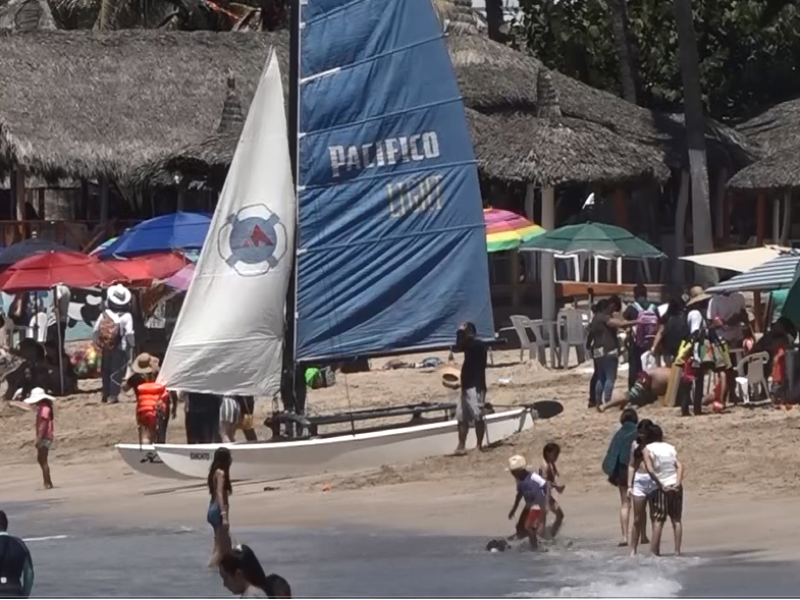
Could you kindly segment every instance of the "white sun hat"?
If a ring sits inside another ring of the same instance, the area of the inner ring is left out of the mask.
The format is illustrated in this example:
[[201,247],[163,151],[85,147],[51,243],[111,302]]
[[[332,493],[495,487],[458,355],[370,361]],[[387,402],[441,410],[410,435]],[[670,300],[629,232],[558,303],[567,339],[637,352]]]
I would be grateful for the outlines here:
[[36,404],[43,400],[48,400],[53,401],[56,399],[54,397],[48,394],[41,388],[37,387],[32,389],[29,397],[24,399],[23,402],[27,404]]
[[513,455],[508,461],[508,471],[514,471],[526,469],[528,465],[527,460],[524,456],[520,455]]
[[107,299],[108,303],[112,303],[119,306],[126,306],[131,300],[132,296],[130,291],[122,284],[116,284],[109,287],[107,291]]

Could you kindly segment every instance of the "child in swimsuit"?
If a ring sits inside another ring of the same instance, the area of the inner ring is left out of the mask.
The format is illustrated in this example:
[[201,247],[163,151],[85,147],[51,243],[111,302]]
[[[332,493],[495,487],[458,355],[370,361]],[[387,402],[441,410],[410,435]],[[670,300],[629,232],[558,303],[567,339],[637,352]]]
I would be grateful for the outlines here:
[[[556,442],[551,442],[546,444],[543,450],[543,462],[538,474],[547,482],[551,491],[549,497],[548,510],[555,515],[555,520],[550,529],[548,537],[553,538],[557,535],[563,523],[564,518],[564,514],[557,500],[557,495],[553,492],[563,493],[565,486],[558,483],[559,473],[556,466],[556,462],[560,454],[560,447]],[[544,518],[546,522],[546,510]]]
[[526,458],[520,455],[510,457],[508,469],[516,481],[517,494],[508,518],[512,520],[520,503],[524,498],[527,513],[523,527],[533,550],[539,550],[538,538],[543,537],[544,521],[542,515],[547,509],[549,502],[549,484],[537,473],[529,472]]

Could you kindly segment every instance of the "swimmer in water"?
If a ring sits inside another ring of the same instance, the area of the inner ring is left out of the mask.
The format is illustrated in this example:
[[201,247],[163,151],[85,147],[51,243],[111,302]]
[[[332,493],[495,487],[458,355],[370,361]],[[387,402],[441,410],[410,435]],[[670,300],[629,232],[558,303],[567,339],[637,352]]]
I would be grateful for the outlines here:
[[[558,482],[559,474],[556,466],[556,462],[560,454],[560,446],[554,442],[550,442],[545,445],[543,451],[543,462],[538,474],[547,481],[550,491],[548,510],[555,515],[555,519],[548,533],[548,537],[555,538],[563,524],[564,514],[557,500],[556,494],[563,493],[565,486]],[[546,521],[546,516],[547,510],[542,517]]]
[[264,571],[256,556],[250,547],[242,544],[223,557],[219,565],[219,571],[225,588],[234,594],[238,594],[242,597],[255,597],[265,595],[269,598],[292,598],[290,584],[282,577],[276,574],[265,575]]
[[523,528],[534,551],[539,550],[538,538],[544,535],[544,523],[543,512],[547,510],[549,503],[549,486],[546,480],[537,473],[529,472],[526,457],[519,455],[510,457],[508,469],[516,481],[516,497],[508,518],[512,520],[520,503],[524,498],[527,515]]

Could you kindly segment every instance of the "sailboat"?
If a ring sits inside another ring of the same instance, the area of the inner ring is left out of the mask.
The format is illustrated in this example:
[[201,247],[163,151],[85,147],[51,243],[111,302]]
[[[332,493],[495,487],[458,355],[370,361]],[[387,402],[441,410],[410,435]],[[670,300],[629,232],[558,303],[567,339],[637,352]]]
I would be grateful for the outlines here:
[[[485,244],[485,231],[476,164],[461,98],[439,21],[429,0],[319,0],[293,3],[292,84],[297,105],[289,107],[292,126],[287,128],[278,60],[272,53],[260,81],[159,377],[168,388],[201,393],[271,396],[279,391],[284,341],[296,364],[322,364],[344,359],[450,348],[459,324],[471,320],[481,337],[490,338],[494,332]],[[348,415],[353,420],[401,414],[412,416],[408,423],[317,435],[307,439],[226,444],[233,454],[232,478],[265,480],[402,463],[453,451],[457,429],[452,403],[420,404]],[[120,455],[132,468],[155,476],[205,478],[217,444],[140,446],[119,444]],[[486,415],[488,435],[493,442],[532,426],[535,410],[522,407]],[[295,288],[289,291],[292,266],[296,269]]]

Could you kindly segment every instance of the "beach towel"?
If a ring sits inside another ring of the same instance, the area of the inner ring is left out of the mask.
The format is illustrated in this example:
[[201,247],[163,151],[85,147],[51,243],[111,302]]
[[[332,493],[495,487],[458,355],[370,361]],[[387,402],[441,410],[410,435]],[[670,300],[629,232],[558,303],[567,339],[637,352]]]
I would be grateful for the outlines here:
[[626,465],[629,463],[631,445],[638,435],[637,425],[626,421],[614,435],[611,441],[602,465],[603,472],[610,477],[616,474],[619,464]]

